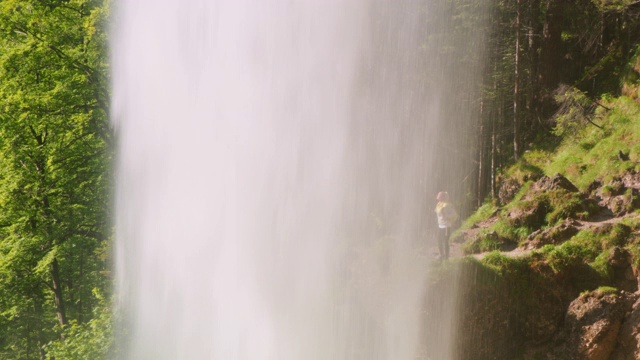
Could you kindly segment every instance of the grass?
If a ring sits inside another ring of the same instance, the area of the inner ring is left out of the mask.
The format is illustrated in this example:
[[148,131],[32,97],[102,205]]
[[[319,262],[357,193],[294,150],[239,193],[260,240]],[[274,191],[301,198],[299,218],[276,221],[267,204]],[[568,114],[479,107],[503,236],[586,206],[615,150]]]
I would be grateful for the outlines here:
[[561,245],[553,247],[546,255],[546,259],[550,267],[557,273],[564,272],[573,267],[574,268],[581,264],[584,264],[585,260],[594,256],[591,252],[575,242],[571,241],[567,241]]
[[488,219],[495,214],[498,208],[491,202],[487,201],[469,217],[463,221],[462,225],[452,233],[451,238],[455,240],[460,237],[463,232],[471,228],[477,224]]
[[604,279],[610,280],[613,279],[613,268],[609,265],[608,260],[611,251],[604,251],[597,256],[593,262],[589,263],[589,267],[590,266]]
[[487,202],[477,210],[469,217],[464,221],[460,228],[463,229],[468,229],[482,221],[489,219],[498,209],[495,205],[490,202]]
[[487,254],[482,258],[481,263],[486,266],[492,269],[498,273],[502,275],[519,272],[529,267],[529,258],[525,257],[520,257],[516,258],[507,256],[498,251],[494,251]]
[[495,238],[488,236],[484,236],[478,238],[471,241],[466,242],[463,246],[463,252],[468,255],[469,254],[473,254],[485,252],[490,251],[498,250],[502,247],[502,242]]
[[[493,216],[497,216],[497,221],[477,232],[474,238],[463,245],[464,252],[471,253],[492,251],[481,260],[484,265],[500,271],[513,266],[512,260],[496,251],[509,242],[519,243],[536,229],[554,227],[569,218],[586,219],[600,211],[595,201],[587,201],[581,194],[563,190],[532,192],[532,184],[543,175],[552,176],[558,173],[563,175],[584,192],[597,179],[604,185],[600,190],[604,196],[623,195],[625,208],[616,211],[629,213],[634,211],[638,201],[638,195],[631,189],[618,188],[613,180],[631,171],[640,171],[640,104],[626,96],[617,97],[603,96],[599,101],[609,109],[600,106],[596,111],[594,121],[602,127],[585,126],[561,139],[555,138],[545,146],[536,146],[523,154],[520,160],[503,173],[503,178],[520,184],[519,191],[509,203],[499,207],[488,201],[478,211],[465,221],[458,234]],[[623,220],[619,223],[592,230],[581,230],[569,240],[560,245],[547,245],[531,255],[538,257],[556,273],[571,272],[571,268],[580,269],[591,268],[590,272],[604,280],[611,279],[612,270],[608,262],[610,253],[615,246],[625,248],[632,254],[636,267],[640,269],[640,233],[640,217],[631,217]],[[619,158],[619,152],[628,154],[629,160]]]
[[[635,160],[640,158],[640,144],[637,140],[640,136],[640,123],[632,120],[640,117],[640,105],[628,97],[623,96],[612,100],[606,105],[613,110],[607,111],[600,109],[599,120],[604,130],[589,125],[573,136],[566,137],[553,156],[548,166],[543,168],[546,174],[562,173],[581,189],[585,189],[590,183],[606,174],[610,176],[621,175],[626,172],[637,167]],[[629,153],[630,161],[623,161],[618,158],[618,151]]]

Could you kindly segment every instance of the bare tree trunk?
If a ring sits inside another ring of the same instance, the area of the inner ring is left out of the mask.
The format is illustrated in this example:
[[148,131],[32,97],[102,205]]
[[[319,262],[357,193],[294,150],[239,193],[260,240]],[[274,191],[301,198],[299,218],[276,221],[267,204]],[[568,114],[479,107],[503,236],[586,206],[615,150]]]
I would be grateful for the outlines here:
[[478,149],[479,147],[478,156],[478,171],[476,197],[476,204],[478,207],[482,205],[483,193],[484,158],[484,141],[485,143],[484,134],[484,98],[480,102],[480,115],[479,117],[480,121],[479,132],[480,132]]
[[519,85],[520,47],[521,17],[521,0],[517,0],[516,5],[516,23],[515,21],[516,32],[514,68],[514,76],[513,111],[513,142],[514,160],[517,161],[519,157],[519,115],[518,111]]
[[495,199],[497,198],[496,187],[497,189],[496,180],[496,173],[497,169],[496,168],[497,146],[496,141],[497,143],[496,132],[496,123],[495,119],[492,123],[491,147],[491,190],[492,198]]

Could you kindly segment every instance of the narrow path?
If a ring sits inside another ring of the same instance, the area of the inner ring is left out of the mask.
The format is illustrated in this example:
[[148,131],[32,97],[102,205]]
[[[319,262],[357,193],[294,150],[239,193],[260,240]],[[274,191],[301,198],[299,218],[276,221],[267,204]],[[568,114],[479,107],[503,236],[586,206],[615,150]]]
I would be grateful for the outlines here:
[[[607,214],[604,213],[597,215],[591,220],[575,220],[578,229],[582,230],[585,229],[592,229],[600,227],[606,224],[614,224],[626,219],[640,219],[640,214],[634,213],[627,214],[620,216],[616,216],[612,214]],[[519,247],[509,251],[501,251],[502,254],[511,257],[516,257],[525,256],[531,253],[534,250],[526,250]],[[463,244],[457,243],[451,243],[450,253],[452,258],[458,258],[466,256],[463,251]],[[468,255],[480,260],[490,252],[483,252],[481,253]]]

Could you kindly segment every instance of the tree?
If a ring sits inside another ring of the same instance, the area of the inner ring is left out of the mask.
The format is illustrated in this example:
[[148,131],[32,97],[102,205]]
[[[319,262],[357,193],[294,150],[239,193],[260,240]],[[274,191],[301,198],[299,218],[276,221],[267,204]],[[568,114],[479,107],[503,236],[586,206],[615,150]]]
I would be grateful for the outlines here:
[[71,319],[82,322],[91,318],[94,304],[93,288],[107,289],[109,280],[100,274],[106,270],[106,262],[103,255],[109,238],[108,211],[109,207],[108,194],[112,136],[108,123],[108,90],[105,23],[108,13],[108,2],[88,0],[7,0],[0,4],[0,97],[0,292],[12,295],[3,299],[2,310],[8,320],[0,324],[7,328],[20,327],[24,332],[1,340],[5,353],[17,358],[44,358],[42,346],[56,336],[52,329],[52,319],[62,328],[66,327]]
[[515,159],[526,151],[529,144],[540,138],[553,139],[552,130],[558,120],[566,120],[566,116],[557,116],[560,104],[556,101],[559,87],[564,83],[591,99],[597,99],[602,93],[619,93],[618,76],[625,66],[628,56],[640,39],[640,2],[629,0],[604,1],[600,0],[498,0],[490,3],[493,8],[487,45],[489,52],[484,76],[482,98],[483,150],[476,152],[484,158],[478,160],[479,164],[492,164],[490,172],[487,165],[478,169],[478,198],[482,200],[489,192],[495,198],[496,191],[495,174],[514,163]]

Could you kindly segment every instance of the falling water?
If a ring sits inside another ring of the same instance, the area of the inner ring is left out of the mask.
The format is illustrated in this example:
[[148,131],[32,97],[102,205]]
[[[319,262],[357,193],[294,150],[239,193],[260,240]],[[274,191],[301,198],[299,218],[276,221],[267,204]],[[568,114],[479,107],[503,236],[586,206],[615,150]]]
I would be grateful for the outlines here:
[[[127,359],[426,359],[429,353],[448,357],[451,338],[444,335],[437,348],[426,349],[422,337],[436,326],[444,326],[436,332],[448,334],[449,325],[425,323],[423,307],[433,249],[431,241],[434,194],[445,186],[462,205],[474,114],[474,89],[479,61],[460,58],[459,54],[479,54],[479,29],[455,29],[447,19],[453,17],[453,2],[358,0],[343,1],[229,0],[132,0],[116,3],[113,37],[113,116],[119,141],[116,260],[120,306],[125,318],[123,342]],[[451,313],[453,305],[443,308],[443,314]]]

